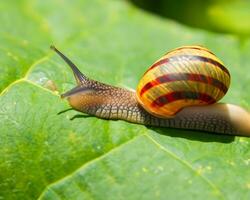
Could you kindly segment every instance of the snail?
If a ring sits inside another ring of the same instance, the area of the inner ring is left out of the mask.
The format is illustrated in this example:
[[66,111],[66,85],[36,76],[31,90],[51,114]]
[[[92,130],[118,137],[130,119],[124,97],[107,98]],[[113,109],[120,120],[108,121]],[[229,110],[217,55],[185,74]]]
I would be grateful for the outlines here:
[[116,119],[124,120],[129,122],[153,126],[187,129],[224,134],[250,136],[250,115],[247,111],[240,107],[235,105],[222,103],[217,103],[226,93],[230,84],[230,73],[224,65],[211,51],[204,47],[200,46],[184,46],[170,51],[149,67],[142,77],[135,91],[113,86],[90,79],[83,74],[70,59],[53,46],[50,47],[71,67],[77,83],[76,87],[60,96],[67,99],[72,108],[87,114],[96,116],[100,118],[118,120]]

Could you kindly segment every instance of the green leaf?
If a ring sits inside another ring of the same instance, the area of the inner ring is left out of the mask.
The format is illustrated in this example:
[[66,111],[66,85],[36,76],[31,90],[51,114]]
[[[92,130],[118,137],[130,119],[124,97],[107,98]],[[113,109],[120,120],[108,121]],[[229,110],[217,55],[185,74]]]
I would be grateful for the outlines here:
[[0,105],[0,199],[154,199],[248,199],[250,195],[250,138],[209,134],[200,132],[163,128],[153,128],[121,121],[107,121],[71,110],[66,102],[57,95],[75,86],[73,74],[63,61],[48,48],[52,43],[72,59],[87,76],[113,85],[131,88],[135,88],[141,76],[148,66],[167,51],[180,45],[201,44],[208,47],[222,59],[232,74],[232,81],[230,89],[223,101],[240,105],[250,110],[250,75],[249,71],[250,53],[250,39],[240,40],[233,35],[216,34],[183,26],[175,22],[151,15],[121,0],[64,1],[38,0],[12,1],[0,2],[1,41],[0,78]]

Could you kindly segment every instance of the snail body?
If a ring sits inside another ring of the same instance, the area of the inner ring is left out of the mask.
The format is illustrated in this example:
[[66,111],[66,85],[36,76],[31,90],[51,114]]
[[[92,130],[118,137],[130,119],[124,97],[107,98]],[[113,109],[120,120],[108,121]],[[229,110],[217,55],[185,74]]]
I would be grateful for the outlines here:
[[238,106],[227,104],[217,103],[226,93],[230,84],[230,74],[221,61],[210,51],[204,47],[196,46],[186,46],[170,51],[152,65],[144,74],[138,85],[136,91],[133,91],[113,86],[90,79],[80,72],[78,68],[64,55],[53,46],[51,46],[67,63],[71,68],[74,74],[77,84],[75,88],[61,95],[68,100],[70,105],[75,109],[82,112],[102,118],[115,120],[119,119],[129,121],[129,122],[155,126],[187,129],[226,134],[250,136],[250,116],[248,112]]

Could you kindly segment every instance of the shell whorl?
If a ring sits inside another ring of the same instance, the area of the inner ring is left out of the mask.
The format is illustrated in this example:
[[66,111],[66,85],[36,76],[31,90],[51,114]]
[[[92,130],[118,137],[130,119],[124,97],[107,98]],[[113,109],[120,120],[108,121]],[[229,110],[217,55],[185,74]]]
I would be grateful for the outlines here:
[[186,107],[212,104],[220,100],[226,93],[230,84],[230,76],[229,72],[224,65],[212,52],[205,48],[200,46],[185,46],[173,50],[167,53],[153,64],[145,73],[139,83],[136,92],[137,98],[139,102],[143,107],[146,110],[157,117],[166,118],[174,116],[177,112]]

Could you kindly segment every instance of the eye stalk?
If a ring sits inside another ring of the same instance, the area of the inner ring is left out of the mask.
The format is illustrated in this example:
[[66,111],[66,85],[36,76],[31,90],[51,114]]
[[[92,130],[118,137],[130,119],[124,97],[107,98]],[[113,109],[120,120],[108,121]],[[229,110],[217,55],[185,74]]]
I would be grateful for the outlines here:
[[90,80],[84,75],[70,59],[61,52],[53,45],[51,45],[50,48],[56,52],[68,65],[72,70],[76,81],[77,82],[77,86],[61,95],[61,98],[66,98],[71,97],[77,94],[77,95],[81,93],[82,94],[86,94],[94,91],[93,90],[93,89],[89,87]]
[[67,57],[61,52],[53,45],[51,45],[50,48],[56,52],[65,62],[69,65],[73,72],[77,83],[78,85],[82,85],[86,83],[88,80],[88,78],[83,74],[82,74],[75,64]]

